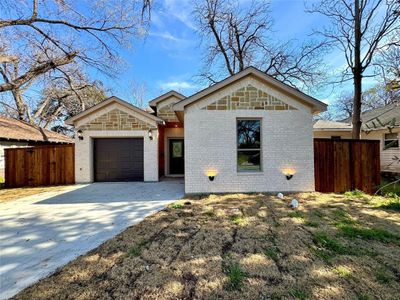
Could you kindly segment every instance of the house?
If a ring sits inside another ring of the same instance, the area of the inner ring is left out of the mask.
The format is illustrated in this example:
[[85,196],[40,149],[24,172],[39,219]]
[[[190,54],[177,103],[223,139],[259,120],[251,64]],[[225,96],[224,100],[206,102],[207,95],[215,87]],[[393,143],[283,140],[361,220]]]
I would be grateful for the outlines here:
[[112,97],[81,113],[67,120],[67,124],[73,125],[77,131],[75,151],[76,155],[76,182],[111,181],[158,181],[161,176],[185,176],[185,193],[258,192],[289,191],[314,191],[313,144],[313,114],[326,110],[327,105],[269,76],[253,67],[251,67],[188,97],[174,91],[164,94],[149,102],[154,111],[153,115],[116,97]]
[[[380,141],[380,145],[381,171],[388,172],[400,173],[400,150],[399,146],[400,132],[400,104],[396,103],[384,107],[363,112],[361,118],[363,123],[362,126],[361,139],[378,140]],[[313,126],[314,138],[347,139],[352,139],[352,126],[351,119],[347,119],[340,122],[322,120],[318,120]]]
[[49,130],[38,127],[22,121],[0,116],[0,177],[4,177],[4,167],[5,163],[4,150],[5,148],[28,147],[26,146],[43,145],[57,143],[65,144],[75,142],[72,138],[66,136]]

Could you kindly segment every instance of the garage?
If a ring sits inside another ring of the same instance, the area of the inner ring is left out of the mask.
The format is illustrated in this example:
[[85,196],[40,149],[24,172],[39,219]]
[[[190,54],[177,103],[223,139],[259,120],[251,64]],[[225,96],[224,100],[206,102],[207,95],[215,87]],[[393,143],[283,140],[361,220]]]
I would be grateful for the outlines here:
[[99,182],[135,181],[144,181],[144,163],[143,138],[94,138],[94,181]]

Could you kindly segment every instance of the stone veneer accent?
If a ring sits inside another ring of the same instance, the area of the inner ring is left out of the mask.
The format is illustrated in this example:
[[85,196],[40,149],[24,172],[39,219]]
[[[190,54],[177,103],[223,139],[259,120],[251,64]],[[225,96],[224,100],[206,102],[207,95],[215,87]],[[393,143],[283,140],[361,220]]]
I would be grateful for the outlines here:
[[177,122],[178,120],[175,113],[172,108],[172,106],[176,103],[172,103],[170,104],[165,106],[161,108],[157,111],[157,116],[167,122]]
[[131,115],[118,109],[115,109],[79,127],[78,129],[83,130],[142,130],[157,129],[156,127],[143,121],[138,119]]
[[261,90],[259,90],[250,84],[246,87],[244,87],[237,90],[230,95],[228,95],[202,108],[202,110],[242,110],[240,109],[249,110],[298,110],[273,96],[268,94]]

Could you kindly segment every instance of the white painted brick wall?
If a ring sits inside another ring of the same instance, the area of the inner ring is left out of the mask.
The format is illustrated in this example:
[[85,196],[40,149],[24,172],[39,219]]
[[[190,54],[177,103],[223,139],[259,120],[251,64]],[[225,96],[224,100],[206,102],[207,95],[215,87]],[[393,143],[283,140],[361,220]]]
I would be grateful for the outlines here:
[[157,132],[153,131],[153,140],[149,140],[147,131],[139,130],[141,131],[84,131],[83,134],[84,140],[75,139],[75,178],[77,183],[93,182],[93,138],[105,138],[110,137],[115,138],[144,137],[144,181],[158,181],[158,137]]
[[[290,99],[283,95],[270,91],[287,103],[295,106],[299,110],[283,111],[241,110],[231,111],[214,111],[200,110],[201,107],[218,99],[225,94],[221,93],[188,107],[185,111],[185,193],[240,192],[266,192],[289,191],[314,191],[313,143],[312,120],[312,115],[309,109],[298,102]],[[237,172],[236,122],[237,118],[247,118],[262,118],[262,172],[245,173]],[[286,167],[295,167],[296,173],[291,180],[287,180],[281,170]],[[215,179],[211,182],[205,174],[206,170],[214,168],[218,171]],[[229,93],[239,87],[235,86],[224,92]],[[242,86],[248,82],[242,82]],[[257,88],[263,87],[258,84]]]

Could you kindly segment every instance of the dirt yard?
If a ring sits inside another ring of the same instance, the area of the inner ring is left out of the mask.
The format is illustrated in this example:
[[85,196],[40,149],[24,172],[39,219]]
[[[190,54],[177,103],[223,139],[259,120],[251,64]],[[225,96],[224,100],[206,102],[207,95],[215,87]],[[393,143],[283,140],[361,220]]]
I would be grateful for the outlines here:
[[15,188],[0,188],[0,203],[8,201],[11,201],[25,197],[39,194],[47,192],[54,192],[61,191],[71,186],[49,186],[47,187],[37,187]]
[[[186,199],[175,203],[166,209],[145,219],[86,255],[79,258],[60,269],[54,274],[18,294],[14,299],[309,299],[397,299],[400,294],[400,213],[397,206],[386,205],[381,198],[373,198],[357,193],[344,195],[306,193],[287,196],[282,201],[274,196],[255,194],[213,195],[196,199]],[[298,210],[293,210],[287,205],[294,196],[301,202]]]

